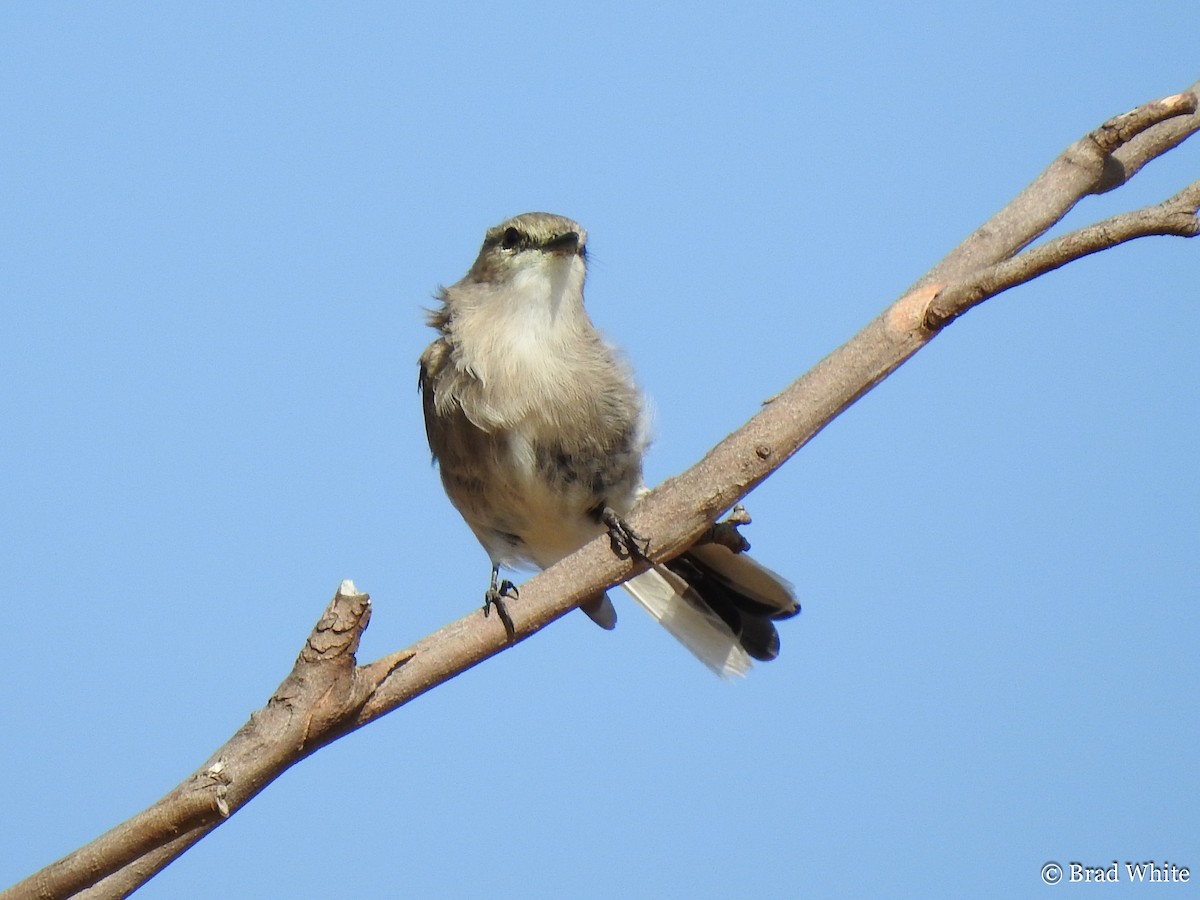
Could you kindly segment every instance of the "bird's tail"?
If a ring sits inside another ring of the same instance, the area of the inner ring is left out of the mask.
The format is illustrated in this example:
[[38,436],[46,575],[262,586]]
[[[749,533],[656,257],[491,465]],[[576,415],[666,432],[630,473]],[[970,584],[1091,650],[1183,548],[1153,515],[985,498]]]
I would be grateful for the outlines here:
[[747,674],[752,659],[771,660],[779,654],[779,637],[773,622],[793,616],[801,610],[790,585],[780,576],[746,556],[716,544],[703,544],[666,563],[654,567],[623,584],[624,588],[685,647],[716,673],[724,677]]

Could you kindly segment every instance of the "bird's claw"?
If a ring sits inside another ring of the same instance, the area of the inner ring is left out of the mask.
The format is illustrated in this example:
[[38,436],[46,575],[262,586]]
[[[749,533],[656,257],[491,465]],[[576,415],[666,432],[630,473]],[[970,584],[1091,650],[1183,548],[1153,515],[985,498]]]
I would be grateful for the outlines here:
[[504,604],[505,599],[517,599],[519,592],[517,588],[509,579],[498,581],[498,571],[494,567],[490,584],[485,593],[483,612],[485,617],[489,616],[493,605],[504,626],[508,639],[512,641],[515,637],[515,627],[510,615]]
[[609,537],[615,554],[622,559],[627,559],[635,557],[647,558],[649,547],[649,539],[638,533],[613,510],[605,506],[601,513],[601,520],[608,530]]

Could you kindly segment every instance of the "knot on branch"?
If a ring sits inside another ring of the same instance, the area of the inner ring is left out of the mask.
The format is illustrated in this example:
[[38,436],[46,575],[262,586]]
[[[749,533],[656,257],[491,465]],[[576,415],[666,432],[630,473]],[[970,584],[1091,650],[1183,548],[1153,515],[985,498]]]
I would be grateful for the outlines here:
[[226,763],[224,759],[219,759],[199,774],[202,788],[206,788],[211,792],[216,810],[222,818],[228,818],[231,814],[231,810],[228,800],[228,788],[232,783],[232,779],[226,770]]
[[738,530],[739,526],[750,524],[752,520],[745,508],[739,503],[733,507],[728,516],[722,521],[712,524],[696,543],[700,544],[711,543],[723,546],[735,553],[742,553],[751,549],[748,541]]

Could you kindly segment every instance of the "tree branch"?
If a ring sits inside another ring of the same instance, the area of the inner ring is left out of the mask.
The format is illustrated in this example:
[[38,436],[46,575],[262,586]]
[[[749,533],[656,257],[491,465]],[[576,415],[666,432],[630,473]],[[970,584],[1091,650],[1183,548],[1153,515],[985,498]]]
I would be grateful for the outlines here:
[[972,276],[944,288],[929,306],[925,321],[928,328],[938,330],[980,302],[1083,257],[1140,237],[1167,235],[1194,237],[1200,230],[1197,210],[1200,205],[1200,180],[1156,206],[1118,215],[1059,237],[980,270]]
[[[768,402],[761,411],[686,472],[659,485],[636,508],[630,522],[640,533],[654,535],[649,554],[656,561],[667,560],[701,539],[732,541],[727,529],[710,530],[715,521],[856,400],[889,375],[958,316],[994,295],[1085,256],[1149,234],[1197,235],[1200,181],[1159,205],[1120,215],[1030,248],[1082,198],[1121,186],[1145,165],[1200,130],[1196,86],[1114,118],[1070,146],[1034,182],[849,341]],[[345,581],[311,633],[292,670],[268,702],[197,771],[153,806],[3,893],[0,898],[112,897],[130,893],[245,804],[282,772],[317,749],[366,724],[531,635],[593,595],[635,575],[646,563],[616,557],[602,536],[522,586],[519,601],[508,604],[516,636],[510,641],[500,620],[473,612],[407,648],[361,666],[354,657],[370,616],[370,599]]]
[[1148,162],[1164,154],[1200,129],[1200,113],[1197,109],[1200,86],[1199,81],[1186,91],[1148,104],[1113,118],[1068,147],[1049,167],[1001,211],[960,244],[914,286],[958,280],[983,267],[1011,257],[1053,227],[1085,196],[1107,192],[1127,182]]

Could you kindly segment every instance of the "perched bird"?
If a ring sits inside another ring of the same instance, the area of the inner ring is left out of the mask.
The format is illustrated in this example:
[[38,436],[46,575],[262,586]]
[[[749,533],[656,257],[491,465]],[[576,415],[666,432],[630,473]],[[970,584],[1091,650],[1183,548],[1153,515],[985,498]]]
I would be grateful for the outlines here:
[[[546,213],[525,213],[488,229],[477,259],[462,280],[439,291],[440,306],[427,319],[439,335],[421,355],[419,380],[428,440],[446,492],[492,560],[492,578],[484,611],[511,589],[511,582],[498,582],[499,568],[527,564],[545,569],[607,530],[637,549],[623,518],[643,492],[642,463],[647,444],[647,422],[642,397],[626,362],[594,327],[584,308],[587,232],[571,219]],[[699,659],[720,675],[745,674],[752,658],[769,661],[779,654],[779,638],[773,622],[796,614],[800,608],[787,582],[744,555],[712,542],[696,546],[673,561],[657,565],[626,582],[624,588]],[[607,595],[580,606],[602,628],[614,628],[617,615]]]

